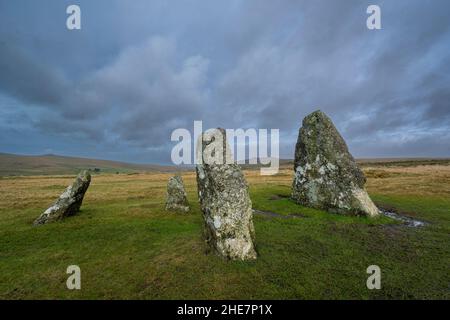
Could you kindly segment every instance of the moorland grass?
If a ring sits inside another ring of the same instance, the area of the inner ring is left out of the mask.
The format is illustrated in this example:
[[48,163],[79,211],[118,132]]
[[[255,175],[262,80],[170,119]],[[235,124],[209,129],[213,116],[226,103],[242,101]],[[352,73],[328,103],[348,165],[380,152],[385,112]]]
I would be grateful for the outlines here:
[[[192,209],[189,214],[166,213],[164,209],[166,185],[169,174],[95,175],[79,215],[60,222],[39,227],[32,227],[33,220],[48,207],[72,180],[72,176],[1,178],[0,183],[0,298],[5,299],[324,299],[449,299],[450,227],[450,167],[383,168],[376,166],[383,174],[369,175],[368,190],[376,203],[429,222],[425,228],[411,228],[385,217],[373,220],[365,218],[335,215],[297,205],[289,199],[292,174],[288,169],[273,177],[259,176],[258,171],[246,171],[254,208],[284,215],[299,214],[297,218],[285,219],[255,215],[256,243],[259,256],[256,261],[242,262],[225,261],[207,251],[202,238],[202,221],[196,193],[195,175],[186,171],[183,175]],[[69,291],[66,287],[66,267],[75,264],[81,267],[82,290]],[[367,267],[375,263],[382,269],[382,290],[367,290]]]

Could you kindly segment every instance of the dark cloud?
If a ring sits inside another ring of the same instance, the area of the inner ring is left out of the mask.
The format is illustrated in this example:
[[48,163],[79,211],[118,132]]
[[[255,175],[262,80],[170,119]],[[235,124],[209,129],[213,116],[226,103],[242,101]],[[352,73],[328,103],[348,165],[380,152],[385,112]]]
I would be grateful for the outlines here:
[[[170,132],[179,127],[192,128],[193,120],[204,120],[204,127],[250,128],[280,128],[282,156],[291,156],[301,120],[306,114],[319,108],[328,113],[342,132],[356,156],[449,156],[450,99],[450,4],[447,0],[423,1],[376,1],[382,8],[382,30],[371,31],[366,28],[366,7],[374,1],[351,0],[338,2],[321,0],[295,1],[230,1],[221,3],[197,0],[191,0],[169,5],[163,1],[79,1],[82,11],[82,30],[71,32],[65,29],[65,8],[70,2],[41,1],[37,3],[21,0],[0,4],[0,110],[0,129],[13,143],[3,144],[4,151],[25,153],[53,149],[65,154],[82,153],[86,155],[144,162],[168,160],[170,155]],[[26,134],[32,140],[20,144],[20,136]],[[2,104],[12,99],[16,102]]]
[[[4,42],[0,44],[0,88],[5,92],[29,103],[44,104],[56,104],[61,102],[61,94],[67,90],[68,86],[63,75],[54,68],[41,64],[28,53],[12,44]],[[45,85],[42,84],[45,80]]]

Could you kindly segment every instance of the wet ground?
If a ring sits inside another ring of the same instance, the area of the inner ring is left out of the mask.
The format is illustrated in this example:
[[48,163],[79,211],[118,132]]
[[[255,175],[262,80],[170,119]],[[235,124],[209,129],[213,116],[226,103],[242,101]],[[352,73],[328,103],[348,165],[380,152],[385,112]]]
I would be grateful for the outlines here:
[[393,219],[403,222],[404,225],[411,227],[422,227],[426,225],[428,223],[414,219],[408,216],[402,215],[394,212],[390,210],[386,210],[381,208],[379,208],[380,212],[384,215]]
[[259,210],[254,209],[253,212],[256,215],[264,216],[272,218],[290,219],[295,218],[305,218],[306,216],[300,213],[293,213],[285,215],[269,211]]
[[[401,222],[406,226],[416,228],[425,226],[427,223],[423,221],[417,220],[411,217],[401,214],[394,212],[394,210],[390,209],[379,208],[381,214],[388,217]],[[263,216],[271,218],[291,219],[294,218],[305,218],[306,216],[300,213],[292,213],[287,215],[281,214],[274,212],[254,209],[253,211],[255,215]],[[280,200],[285,198],[289,198],[289,196],[283,195],[277,195],[270,196],[269,200]]]

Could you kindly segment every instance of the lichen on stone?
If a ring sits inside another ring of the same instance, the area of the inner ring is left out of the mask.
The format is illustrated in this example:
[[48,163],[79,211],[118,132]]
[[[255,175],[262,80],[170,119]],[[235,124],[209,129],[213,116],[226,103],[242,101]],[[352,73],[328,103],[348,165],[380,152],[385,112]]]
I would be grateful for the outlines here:
[[300,204],[324,210],[335,213],[355,215],[378,216],[378,210],[371,200],[364,188],[366,179],[363,173],[350,153],[344,140],[335,127],[331,120],[322,111],[317,111],[305,117],[300,129],[295,151],[294,176],[292,198]]
[[187,199],[187,194],[185,190],[183,181],[181,176],[177,175],[178,176],[171,177],[168,182],[167,188],[167,192],[166,211],[173,211],[186,213],[189,212],[189,203]]
[[44,212],[39,218],[34,221],[34,225],[41,225],[60,220],[66,217],[74,215],[78,213],[81,206],[86,192],[90,184],[91,180],[91,176],[88,171],[82,171],[76,178],[72,185],[68,186],[64,192],[60,196],[55,203]]
[[[244,260],[255,259],[257,255],[254,244],[253,212],[247,184],[239,165],[230,160],[231,154],[227,151],[229,147],[226,141],[225,129],[215,129],[215,131],[202,134],[197,146],[200,150],[201,162],[196,168],[197,176],[198,194],[204,222],[204,237],[209,248],[224,258],[234,260]],[[224,155],[214,159],[222,159],[222,162],[208,161],[215,157],[207,153],[212,151],[211,145],[218,142],[215,152]],[[215,140],[220,138],[222,141]]]

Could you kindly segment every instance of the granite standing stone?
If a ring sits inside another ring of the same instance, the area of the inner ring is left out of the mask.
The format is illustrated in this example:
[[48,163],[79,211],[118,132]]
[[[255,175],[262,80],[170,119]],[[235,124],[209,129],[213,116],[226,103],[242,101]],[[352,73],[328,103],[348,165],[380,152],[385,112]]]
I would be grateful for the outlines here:
[[292,197],[299,204],[328,211],[334,213],[374,217],[379,215],[379,211],[368,195],[364,187],[366,179],[363,173],[348,150],[346,143],[329,118],[322,111],[316,111],[306,117],[300,130],[295,152],[294,177]]
[[199,139],[197,153],[202,161],[196,168],[199,200],[203,214],[206,241],[210,248],[224,258],[234,260],[248,260],[257,258],[254,243],[254,233],[252,205],[249,195],[248,188],[245,178],[238,164],[233,161],[226,139],[225,129],[214,129],[203,133]]
[[68,186],[65,191],[54,204],[43,213],[39,218],[35,220],[34,225],[40,225],[52,222],[63,219],[63,218],[77,214],[82,204],[83,199],[86,192],[90,184],[91,180],[91,174],[87,171],[82,171],[76,178],[72,185]]
[[167,195],[166,210],[168,211],[189,212],[189,204],[187,199],[187,195],[184,186],[183,181],[181,176],[174,176],[169,179],[167,187]]

